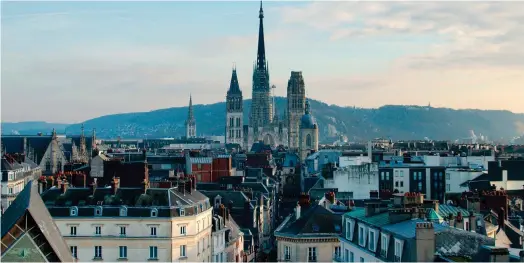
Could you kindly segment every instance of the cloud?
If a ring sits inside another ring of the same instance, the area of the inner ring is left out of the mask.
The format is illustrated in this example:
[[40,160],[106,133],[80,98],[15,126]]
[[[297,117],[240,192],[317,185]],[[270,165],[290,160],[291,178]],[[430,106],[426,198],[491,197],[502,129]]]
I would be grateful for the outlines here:
[[426,54],[414,54],[398,64],[414,68],[481,66],[488,67],[524,67],[524,50],[518,47],[524,43],[524,2],[419,2],[316,2],[297,7],[284,7],[279,10],[284,22],[304,25],[313,29],[329,33],[331,41],[343,41],[358,38],[396,37],[401,36],[415,37],[422,35],[433,35],[439,37],[443,43]]

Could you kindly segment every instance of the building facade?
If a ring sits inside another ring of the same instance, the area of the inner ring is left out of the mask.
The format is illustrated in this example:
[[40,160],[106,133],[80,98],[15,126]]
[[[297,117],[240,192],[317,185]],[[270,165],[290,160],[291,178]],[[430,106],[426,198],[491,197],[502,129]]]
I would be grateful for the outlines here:
[[309,154],[309,153],[318,151],[318,126],[314,117],[310,113],[310,108],[309,103],[310,102],[306,101],[305,112],[301,119],[300,127],[299,142],[299,150],[300,160],[303,162]]
[[288,82],[287,92],[288,96],[287,103],[288,127],[289,149],[299,149],[299,141],[300,119],[304,115],[305,111],[305,104],[306,100],[304,80],[301,72],[297,72],[293,71]]
[[225,140],[226,144],[239,144],[242,148],[244,143],[243,134],[243,99],[242,92],[239,86],[236,68],[233,68],[230,84],[230,87],[227,93],[226,100],[226,123]]

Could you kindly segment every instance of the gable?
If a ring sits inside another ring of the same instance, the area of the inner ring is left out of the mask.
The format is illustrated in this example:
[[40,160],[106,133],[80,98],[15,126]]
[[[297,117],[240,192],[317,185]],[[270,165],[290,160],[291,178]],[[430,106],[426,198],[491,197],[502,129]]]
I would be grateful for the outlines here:
[[25,233],[19,238],[13,246],[8,249],[2,257],[2,261],[7,262],[47,262],[47,261],[38,247],[32,240],[29,234]]

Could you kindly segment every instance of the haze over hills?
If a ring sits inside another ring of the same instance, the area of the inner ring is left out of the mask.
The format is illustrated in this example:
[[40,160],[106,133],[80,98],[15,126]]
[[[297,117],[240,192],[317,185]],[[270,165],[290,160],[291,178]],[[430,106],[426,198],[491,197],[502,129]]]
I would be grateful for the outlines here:
[[[365,140],[379,137],[390,138],[394,140],[407,139],[418,139],[453,140],[466,138],[470,136],[470,130],[474,130],[477,135],[482,134],[492,140],[509,140],[514,137],[524,134],[524,114],[518,114],[507,111],[483,110],[457,110],[446,108],[435,108],[416,106],[400,106],[388,105],[375,109],[368,109],[331,105],[318,101],[310,99],[312,111],[319,125],[320,141],[330,141],[339,134],[347,135],[350,140]],[[84,122],[86,133],[91,134],[91,129],[96,128],[97,138],[114,138],[118,136],[125,138],[138,138],[179,137],[185,134],[184,123],[188,111],[187,107],[178,107],[157,110],[149,112],[129,113],[102,116]],[[206,105],[194,105],[194,112],[197,123],[197,135],[223,135],[225,127],[225,102]],[[39,131],[48,134],[54,126],[59,132],[65,128],[66,134],[79,134],[81,124],[74,124],[67,126],[63,124],[53,124],[41,122],[32,122],[28,123],[2,123],[2,132],[8,134],[15,130],[21,134],[35,134]],[[286,99],[278,96],[275,100],[279,116],[283,116],[286,106]],[[251,100],[244,100],[244,120],[247,124]]]

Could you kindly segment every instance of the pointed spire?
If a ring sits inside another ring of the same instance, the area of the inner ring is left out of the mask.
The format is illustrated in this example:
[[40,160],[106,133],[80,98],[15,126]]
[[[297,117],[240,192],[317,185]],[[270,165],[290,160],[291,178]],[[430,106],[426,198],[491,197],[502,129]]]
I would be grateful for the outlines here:
[[306,99],[305,106],[305,114],[310,114],[310,106],[309,101],[310,100]]
[[260,69],[265,68],[266,64],[265,49],[264,32],[263,27],[263,17],[264,19],[262,4],[262,0],[260,3],[259,20],[260,18],[259,27],[258,45],[257,60],[257,67]]
[[81,127],[81,136],[84,137],[84,125],[82,122]]
[[232,74],[230,82],[230,86],[228,91],[228,95],[239,94],[241,95],[242,93],[239,86],[237,74],[236,67],[235,65],[232,71]]
[[188,121],[190,120],[194,120],[193,108],[192,103],[192,95],[190,94],[189,104],[188,111]]

